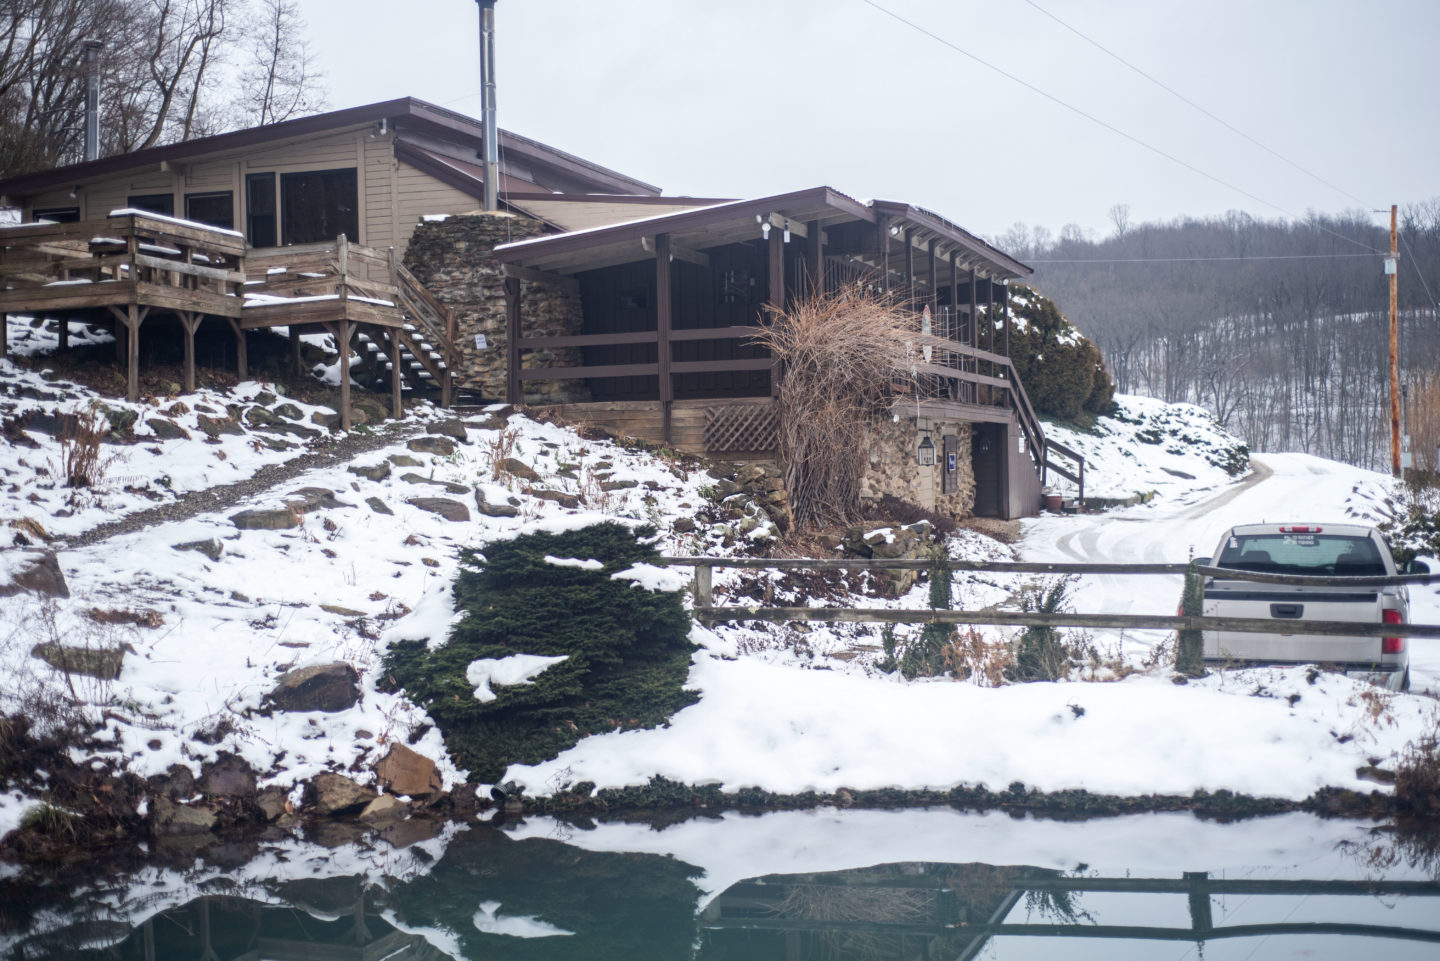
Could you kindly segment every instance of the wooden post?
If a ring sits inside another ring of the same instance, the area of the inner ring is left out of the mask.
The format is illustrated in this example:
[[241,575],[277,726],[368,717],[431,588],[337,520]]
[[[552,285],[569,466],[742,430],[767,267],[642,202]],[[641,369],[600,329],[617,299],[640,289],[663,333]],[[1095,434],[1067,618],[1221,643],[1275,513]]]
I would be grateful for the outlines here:
[[1002,330],[1002,346],[1001,353],[1008,357],[1010,356],[1010,331],[1008,318],[1009,306],[1009,297],[1008,284],[1001,286],[1001,301],[999,313],[1000,320],[1003,325]]
[[1208,872],[1183,872],[1183,877],[1191,886],[1187,897],[1192,927],[1197,941],[1203,941],[1213,934],[1213,916],[1209,893],[1206,884]]
[[246,336],[240,320],[235,318],[228,319],[236,338],[237,360],[237,371],[239,380],[244,381],[248,375],[248,360]]
[[820,220],[813,220],[808,222],[809,261],[810,275],[809,281],[810,289],[809,293],[811,297],[823,297],[825,293],[824,247],[822,225]]
[[713,606],[713,595],[712,586],[713,568],[709,565],[697,564],[694,569],[694,581],[693,586],[694,600],[693,604],[696,609],[703,609]]
[[877,220],[877,229],[879,258],[881,273],[880,287],[882,293],[888,293],[890,285],[890,249],[889,218],[881,215]]
[[521,331],[520,300],[520,282],[518,278],[506,277],[503,285],[506,304],[507,332],[507,365],[506,370],[507,402],[513,405],[522,403],[520,372],[521,361],[519,343]]
[[404,415],[401,392],[402,388],[401,357],[399,331],[395,330],[389,337],[389,352],[392,369],[391,387],[392,417],[397,420],[402,419]]
[[126,324],[128,329],[126,350],[127,356],[127,399],[132,403],[138,401],[139,328],[144,316],[140,311],[138,305],[132,302],[128,305]]
[[69,318],[67,314],[60,317],[57,321],[58,349],[59,353],[67,353],[70,345],[69,340]]
[[959,267],[956,253],[952,251],[949,257],[950,273],[950,303],[952,318],[951,329],[947,335],[950,339],[959,340]]
[[1389,308],[1389,361],[1390,407],[1392,450],[1392,476],[1402,477],[1400,415],[1400,396],[1398,365],[1398,256],[1397,205],[1391,205],[1390,239]]
[[290,344],[292,359],[293,373],[298,377],[302,372],[302,345],[298,325],[292,323],[288,327],[288,337]]
[[938,313],[937,257],[938,239],[931,239],[928,245],[928,281],[930,289],[928,301],[933,315]]
[[[1177,634],[1175,669],[1178,673],[1193,677],[1203,676],[1205,672],[1203,661],[1203,636],[1200,630],[1179,630]],[[1196,571],[1193,559],[1185,578],[1185,585],[1182,597],[1181,613],[1189,618],[1203,616],[1204,577]]]
[[181,311],[178,315],[184,334],[184,350],[183,369],[184,389],[186,393],[192,393],[196,390],[195,375],[195,347],[194,338],[201,317],[198,313],[187,311]]
[[972,267],[968,272],[968,340],[969,346],[978,348],[978,306],[977,299],[978,295],[976,270]]
[[904,261],[905,267],[906,301],[913,302],[915,298],[915,272],[913,234],[913,229],[906,229],[902,235],[905,248]]
[[347,432],[351,430],[350,380],[350,340],[352,329],[351,321],[343,317],[336,323],[336,338],[339,355],[340,400],[341,408],[341,429]]
[[[784,245],[781,231],[772,229],[768,241],[768,278],[769,302],[774,311],[783,311],[786,306],[785,273],[784,268]],[[778,357],[773,357],[771,368],[771,397],[778,396],[781,372]]]

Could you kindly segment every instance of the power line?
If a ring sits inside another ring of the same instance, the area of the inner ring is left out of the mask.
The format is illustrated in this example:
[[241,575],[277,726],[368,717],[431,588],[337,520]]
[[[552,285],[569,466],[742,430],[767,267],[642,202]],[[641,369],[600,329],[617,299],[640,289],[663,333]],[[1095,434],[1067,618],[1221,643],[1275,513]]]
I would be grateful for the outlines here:
[[[1265,206],[1279,211],[1292,219],[1298,219],[1293,212],[1206,171],[1109,123],[972,53],[873,0],[862,0],[868,5],[940,44],[1025,88],[1135,144],[1207,179]],[[1385,254],[1381,250],[1322,226],[1320,229],[1377,254]]]
[[1259,148],[1306,175],[1367,208],[1372,206],[1348,191],[1316,174],[1241,130],[1145,71],[1041,6],[1033,0],[1024,0],[1027,4],[1128,68],[1217,123]]
[[1413,268],[1427,295],[1427,303],[1436,304],[1436,300],[1429,287],[1403,231],[1397,233],[1401,242],[1405,248],[1407,260]]
[[1292,260],[1351,258],[1362,258],[1373,259],[1377,254],[1363,253],[1231,256],[1198,257],[1125,258],[1113,259],[1027,259],[1026,264],[1091,264],[1204,262]]

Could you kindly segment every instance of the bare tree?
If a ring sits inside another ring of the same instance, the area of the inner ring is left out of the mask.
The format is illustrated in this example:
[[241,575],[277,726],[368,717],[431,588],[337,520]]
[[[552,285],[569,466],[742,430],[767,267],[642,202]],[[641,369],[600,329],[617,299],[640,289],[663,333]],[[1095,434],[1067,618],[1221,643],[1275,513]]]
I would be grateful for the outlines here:
[[277,123],[304,112],[325,107],[326,99],[322,84],[323,75],[316,67],[304,35],[305,24],[295,0],[262,0],[261,10],[251,30],[251,38],[246,54],[246,64],[241,74],[242,94],[246,122],[258,125]]
[[1109,208],[1108,215],[1115,228],[1115,236],[1116,240],[1123,242],[1129,229],[1130,219],[1130,206],[1126,204],[1115,204]]

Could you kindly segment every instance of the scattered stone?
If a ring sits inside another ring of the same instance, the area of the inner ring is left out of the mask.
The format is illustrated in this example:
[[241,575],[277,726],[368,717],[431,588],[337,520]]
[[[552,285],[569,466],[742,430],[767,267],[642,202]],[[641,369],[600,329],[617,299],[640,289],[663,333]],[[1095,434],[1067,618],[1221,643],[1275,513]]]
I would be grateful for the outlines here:
[[538,482],[542,479],[540,474],[523,461],[513,457],[508,457],[501,462],[501,470],[515,477],[532,482]]
[[305,791],[305,803],[320,815],[335,815],[359,812],[378,796],[376,792],[342,775],[332,772],[323,772],[308,782]]
[[574,509],[580,507],[580,501],[578,496],[560,491],[544,489],[532,489],[528,493],[536,498],[560,504],[564,508]]
[[439,515],[451,522],[466,522],[471,519],[469,511],[463,503],[448,498],[428,497],[406,499],[408,504],[422,510]]
[[270,391],[260,391],[254,399],[255,403],[267,407],[275,404],[278,399],[277,395]]
[[1394,785],[1396,778],[1395,772],[1382,769],[1373,764],[1356,769],[1356,778],[1382,785]]
[[378,482],[387,479],[391,472],[390,462],[382,461],[378,464],[366,466],[351,465],[346,469],[351,473],[369,480]]
[[355,668],[346,662],[336,661],[329,663],[305,666],[289,671],[280,678],[275,687],[265,698],[279,710],[290,712],[320,711],[330,713],[346,710],[355,705],[359,698],[359,678]]
[[638,481],[632,479],[630,480],[608,481],[601,483],[601,491],[610,492],[635,488],[639,486]]
[[455,453],[456,447],[455,442],[448,437],[437,435],[427,435],[410,440],[407,444],[408,449],[417,453],[427,453],[447,457]]
[[279,405],[274,408],[273,413],[282,418],[289,421],[297,421],[303,418],[303,413],[298,406],[290,402],[286,402]]
[[147,784],[157,795],[173,799],[193,796],[195,792],[195,777],[186,765],[172,763],[164,774],[153,775],[147,779]]
[[214,562],[218,562],[222,557],[224,548],[222,542],[217,538],[176,544],[172,545],[172,549],[179,551],[195,551],[201,553]]
[[202,772],[199,782],[199,789],[209,796],[248,799],[255,794],[257,785],[255,773],[245,760],[235,755],[221,752],[215,761],[202,767]]
[[217,818],[214,810],[204,805],[190,806],[179,804],[163,796],[155,799],[151,808],[153,833],[158,836],[174,836],[197,835],[211,832],[215,827]]
[[348,507],[353,505],[346,504],[336,499],[333,491],[326,488],[316,487],[305,487],[286,494],[286,503],[289,508],[300,514],[305,514],[321,509],[328,509]]
[[380,784],[393,794],[414,797],[426,796],[442,789],[441,778],[433,760],[400,743],[393,743],[385,757],[375,764],[374,769]]
[[393,454],[388,457],[389,462],[397,467],[418,467],[423,466],[421,461],[408,455],[402,454]]
[[83,647],[48,642],[35,645],[30,653],[68,675],[83,675],[105,680],[117,680],[121,672],[125,653],[124,647]]
[[514,498],[509,499],[514,503],[499,504],[493,503],[488,500],[483,490],[477,489],[475,493],[475,501],[479,512],[483,515],[491,517],[515,517],[519,515],[518,500]]
[[161,440],[184,439],[190,439],[190,433],[175,422],[165,418],[153,418],[145,421],[145,426],[153,433],[156,438]]
[[116,408],[106,407],[105,411],[110,429],[114,433],[120,434],[131,430],[138,419],[139,415],[137,411],[125,408]]
[[421,484],[442,487],[449,493],[456,494],[464,494],[469,492],[470,488],[465,485],[427,477],[411,472],[401,476],[400,480],[413,484]]
[[430,423],[427,427],[427,433],[433,435],[442,435],[453,439],[460,443],[467,443],[466,425],[456,418],[442,421]]
[[482,418],[471,418],[467,419],[466,424],[471,427],[482,430],[502,430],[506,428],[507,424],[507,418],[494,414],[489,414]]
[[376,496],[373,496],[366,499],[366,503],[373,512],[384,515],[393,515],[394,512],[389,507],[382,499]]
[[302,523],[300,513],[288,508],[279,509],[252,509],[243,511],[231,516],[230,520],[239,530],[280,530],[298,527]]
[[24,550],[6,553],[12,558],[8,562],[8,582],[0,582],[0,598],[27,592],[45,597],[70,598],[70,593],[55,552],[48,550]]
[[310,422],[327,430],[335,430],[339,429],[341,422],[341,418],[339,414],[335,412],[317,410],[311,414]]
[[362,822],[375,823],[397,820],[405,816],[407,809],[406,805],[392,795],[387,794],[377,797],[363,808],[358,816]]
[[696,530],[696,523],[693,518],[685,517],[680,517],[675,520],[672,525],[672,530],[677,533],[690,533]]
[[264,426],[282,425],[288,427],[278,416],[262,406],[253,406],[244,411],[243,419],[253,427]]
[[321,610],[343,617],[361,617],[365,616],[365,612],[344,607],[339,605],[327,604],[319,604]]
[[211,439],[217,439],[220,434],[233,435],[243,435],[246,431],[231,417],[213,417],[202,414],[197,416],[197,427]]
[[278,788],[268,788],[259,794],[256,800],[256,806],[267,821],[274,821],[286,813],[287,807],[286,792]]

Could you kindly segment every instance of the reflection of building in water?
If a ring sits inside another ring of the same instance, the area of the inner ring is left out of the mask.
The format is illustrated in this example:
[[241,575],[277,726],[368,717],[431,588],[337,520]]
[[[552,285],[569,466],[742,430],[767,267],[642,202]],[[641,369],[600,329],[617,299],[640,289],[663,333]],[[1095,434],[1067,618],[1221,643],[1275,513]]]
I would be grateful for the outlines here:
[[[736,883],[709,903],[702,915],[701,961],[905,961],[935,958],[969,960],[995,937],[1042,937],[1074,941],[1133,940],[1193,943],[1283,935],[1376,938],[1440,945],[1440,929],[1343,921],[1291,922],[1286,916],[1273,923],[1216,925],[1211,902],[1220,895],[1353,896],[1362,909],[1380,895],[1440,898],[1440,882],[1367,880],[1231,880],[1196,871],[1177,878],[1126,878],[1078,877],[1040,868],[906,862],[839,872],[768,876]],[[1190,924],[1186,926],[1105,924],[1085,911],[1080,897],[1085,891],[1185,898]],[[1023,923],[1009,920],[1019,906]]]
[[[321,882],[290,882],[286,905],[270,904],[234,896],[206,896],[154,915],[135,928],[111,922],[102,929],[84,924],[56,931],[42,942],[28,944],[25,958],[121,961],[163,961],[182,958],[191,961],[371,961],[440,961],[447,957],[418,935],[404,933],[382,919],[359,889],[359,880],[342,878]],[[307,903],[305,884],[328,885],[330,890],[316,890],[317,900]],[[335,903],[336,885],[356,890],[341,903]]]

